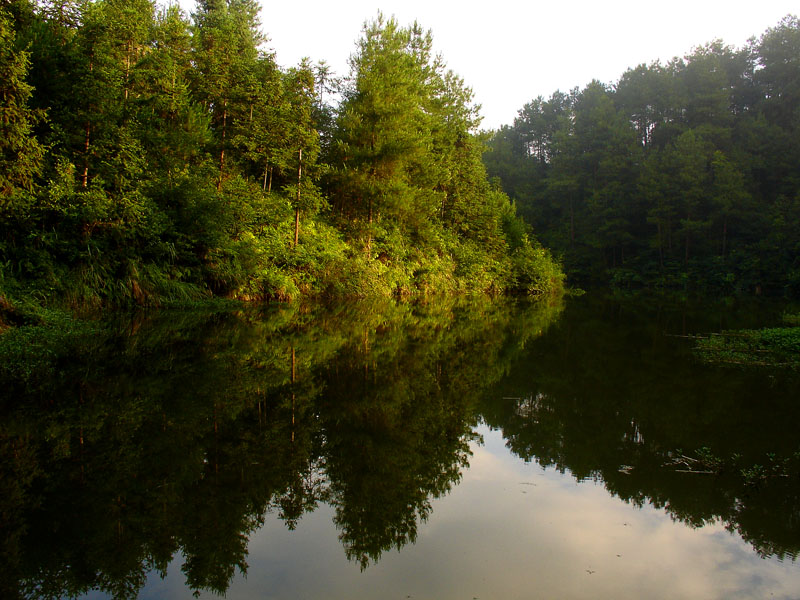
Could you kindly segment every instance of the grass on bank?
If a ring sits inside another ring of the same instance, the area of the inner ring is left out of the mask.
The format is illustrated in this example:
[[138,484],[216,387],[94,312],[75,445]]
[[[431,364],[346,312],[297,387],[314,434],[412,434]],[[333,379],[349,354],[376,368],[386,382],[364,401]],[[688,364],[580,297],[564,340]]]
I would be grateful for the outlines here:
[[[800,369],[800,326],[768,328],[756,330],[748,329],[722,332],[697,339],[694,350],[703,362],[714,364],[739,365],[753,367],[779,367]],[[784,316],[784,323],[796,323],[799,315],[788,315],[790,319]]]

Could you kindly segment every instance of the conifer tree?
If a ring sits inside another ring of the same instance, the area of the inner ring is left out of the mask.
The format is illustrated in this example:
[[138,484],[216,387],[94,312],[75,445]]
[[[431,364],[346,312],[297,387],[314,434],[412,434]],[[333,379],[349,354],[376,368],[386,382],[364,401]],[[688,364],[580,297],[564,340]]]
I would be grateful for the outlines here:
[[194,60],[195,64],[193,87],[198,99],[203,102],[211,115],[214,134],[214,150],[218,160],[219,173],[217,183],[218,192],[226,176],[226,153],[231,146],[231,140],[236,138],[237,128],[247,128],[256,86],[255,76],[260,44],[264,41],[258,18],[259,8],[257,0],[200,0],[197,5],[197,12],[193,13],[195,25],[194,36]]
[[357,52],[351,59],[351,79],[341,106],[338,127],[338,146],[342,206],[359,230],[369,257],[377,222],[384,218],[402,222],[416,210],[426,210],[418,202],[415,186],[420,181],[419,174],[411,177],[415,162],[424,161],[430,130],[429,117],[425,110],[430,92],[428,77],[430,69],[431,36],[416,25],[402,29],[394,19],[385,20],[380,14],[375,21],[365,24]]
[[313,123],[314,84],[315,80],[310,64],[305,61],[298,67],[289,71],[284,78],[283,92],[288,112],[286,122],[288,126],[286,147],[284,151],[297,160],[297,180],[290,193],[294,210],[294,246],[298,246],[301,214],[320,208],[321,198],[319,191],[309,177],[314,172],[319,152],[318,134]]
[[174,5],[160,11],[155,19],[152,48],[141,58],[134,82],[137,94],[132,110],[136,110],[148,164],[152,166],[158,177],[167,177],[171,185],[175,178],[186,171],[189,166],[203,161],[205,146],[210,141],[209,118],[206,112],[193,98],[190,89],[192,63],[190,25],[178,7]]
[[10,16],[0,8],[0,195],[8,196],[18,189],[31,189],[35,179],[40,170],[44,152],[43,148],[33,136],[33,127],[43,116],[42,112],[31,109],[28,104],[32,94],[32,87],[25,81],[29,68],[29,53],[15,49],[15,34]]

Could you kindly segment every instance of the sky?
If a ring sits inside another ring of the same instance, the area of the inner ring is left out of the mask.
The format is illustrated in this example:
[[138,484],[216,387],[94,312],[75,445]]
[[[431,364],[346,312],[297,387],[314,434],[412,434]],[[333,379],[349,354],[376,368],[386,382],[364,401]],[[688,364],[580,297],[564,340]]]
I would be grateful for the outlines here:
[[[338,75],[348,74],[348,58],[353,52],[364,22],[381,12],[405,25],[416,22],[433,33],[434,50],[443,56],[448,66],[472,88],[484,119],[481,127],[489,130],[513,122],[519,108],[539,95],[549,97],[555,90],[568,91],[597,79],[605,83],[615,83],[627,68],[688,54],[693,48],[718,38],[737,48],[775,25],[787,14],[800,14],[798,0],[758,0],[740,8],[729,0],[671,0],[667,2],[647,2],[640,0],[570,0],[528,1],[490,0],[474,3],[446,0],[370,0],[269,2],[262,0],[261,25],[281,67],[291,67],[307,56],[314,62],[325,60]],[[190,13],[194,4],[193,0],[181,0],[181,5]]]

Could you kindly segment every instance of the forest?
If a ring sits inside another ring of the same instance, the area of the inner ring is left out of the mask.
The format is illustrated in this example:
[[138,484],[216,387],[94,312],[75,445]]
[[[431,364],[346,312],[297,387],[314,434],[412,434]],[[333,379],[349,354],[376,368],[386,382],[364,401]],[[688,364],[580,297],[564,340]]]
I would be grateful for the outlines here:
[[490,176],[500,183],[543,243],[562,259],[571,281],[631,288],[653,287],[749,294],[767,293],[797,297],[800,290],[800,20],[789,15],[740,49],[717,40],[697,47],[684,57],[628,69],[613,86],[594,80],[582,89],[554,92],[549,99],[539,96],[520,109],[513,123],[494,132],[484,159]]
[[199,0],[190,16],[175,5],[148,0],[6,0],[0,8],[0,323],[20,321],[29,306],[81,308],[190,302],[212,296],[244,300],[292,300],[297,298],[418,297],[438,293],[502,293],[549,294],[562,289],[563,271],[518,215],[507,195],[489,181],[482,160],[486,137],[477,132],[480,120],[470,88],[432,52],[432,35],[417,24],[403,26],[380,15],[365,24],[346,77],[336,78],[324,63],[281,68],[266,47],[256,0]]

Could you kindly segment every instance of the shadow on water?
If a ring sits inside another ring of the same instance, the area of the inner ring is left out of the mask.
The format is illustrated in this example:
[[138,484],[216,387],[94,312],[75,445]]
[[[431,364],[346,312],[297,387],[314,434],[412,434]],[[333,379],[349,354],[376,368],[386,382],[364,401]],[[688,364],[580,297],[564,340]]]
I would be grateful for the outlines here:
[[423,306],[359,304],[328,310],[295,306],[210,313],[197,311],[138,314],[77,330],[21,331],[3,340],[0,451],[1,584],[6,596],[60,598],[98,589],[116,597],[136,597],[150,572],[164,574],[174,557],[182,555],[187,588],[224,593],[237,572],[247,572],[248,540],[272,512],[290,529],[321,504],[331,505],[345,555],[363,568],[416,539],[419,526],[431,515],[431,502],[456,486],[470,459],[469,445],[479,420],[502,430],[511,451],[525,460],[603,482],[609,492],[633,504],[652,503],[693,527],[716,520],[739,532],[761,554],[795,558],[798,550],[798,484],[797,379],[790,375],[711,368],[694,361],[685,339],[666,335],[702,332],[755,316],[753,311],[693,309],[659,302],[585,297],[541,304],[504,301],[440,302]]

